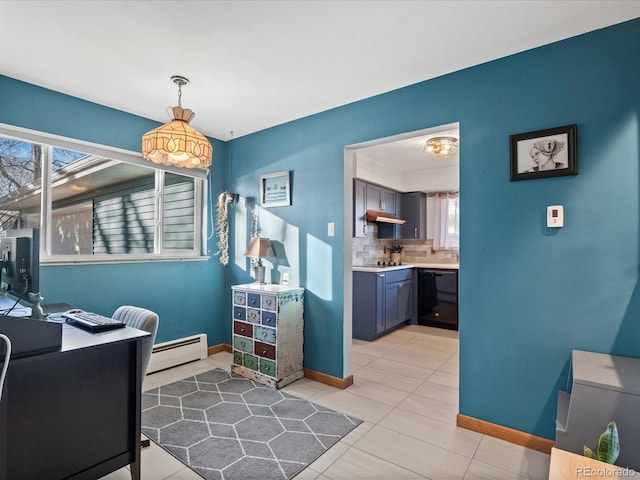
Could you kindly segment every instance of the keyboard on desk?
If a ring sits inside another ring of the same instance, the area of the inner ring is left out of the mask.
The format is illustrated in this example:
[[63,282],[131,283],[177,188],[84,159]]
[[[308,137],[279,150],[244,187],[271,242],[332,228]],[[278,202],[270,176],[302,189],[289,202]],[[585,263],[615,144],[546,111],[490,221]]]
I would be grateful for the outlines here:
[[62,315],[66,320],[69,323],[92,332],[97,332],[115,329],[125,327],[125,323],[121,321],[108,317],[103,316],[92,312],[77,311],[72,313],[68,312],[63,313]]

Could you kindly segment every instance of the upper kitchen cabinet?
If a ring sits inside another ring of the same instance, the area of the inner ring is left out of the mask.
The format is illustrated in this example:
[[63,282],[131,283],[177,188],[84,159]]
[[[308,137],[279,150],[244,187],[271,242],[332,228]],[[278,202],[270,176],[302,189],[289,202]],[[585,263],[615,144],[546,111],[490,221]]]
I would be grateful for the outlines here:
[[387,213],[395,214],[397,209],[396,200],[397,192],[375,185],[366,183],[366,209],[371,210],[379,211]]
[[366,237],[368,232],[367,228],[366,212],[367,208],[366,203],[366,183],[360,180],[354,179],[354,186],[353,190],[354,198],[354,217],[353,222],[354,228],[353,237]]
[[405,224],[401,226],[403,239],[426,239],[426,194],[423,192],[410,192],[401,195],[402,217],[405,221]]
[[[382,212],[391,216],[398,216],[402,209],[400,200],[401,194],[389,189],[360,180],[354,178],[354,185],[353,192],[354,198],[353,237],[367,237],[368,229],[366,214],[367,210],[377,212]],[[378,238],[402,238],[402,225],[387,223],[378,223]]]

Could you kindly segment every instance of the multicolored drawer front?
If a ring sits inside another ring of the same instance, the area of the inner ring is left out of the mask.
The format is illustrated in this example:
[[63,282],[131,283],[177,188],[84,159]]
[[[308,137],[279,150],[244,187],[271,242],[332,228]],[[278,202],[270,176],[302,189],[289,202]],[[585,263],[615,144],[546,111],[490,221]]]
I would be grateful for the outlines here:
[[303,377],[303,318],[304,288],[274,285],[247,284],[232,287],[233,311],[233,357],[232,372],[272,387],[279,388],[298,379]]
[[234,319],[239,320],[245,320],[246,318],[246,308],[244,307],[238,306],[234,306],[233,311],[233,315]]
[[258,359],[255,355],[245,354],[244,353],[243,360],[243,365],[248,368],[252,370],[258,370]]
[[262,322],[261,320],[262,325],[264,325],[272,327],[276,327],[276,314],[273,312],[266,311],[262,311],[261,316]]
[[253,353],[254,344],[253,340],[245,337],[234,335],[233,342],[234,349],[249,353]]
[[276,301],[276,297],[271,295],[262,295],[261,306],[264,310],[275,311],[276,311],[276,307],[277,303]]
[[261,319],[261,312],[259,309],[247,308],[246,315],[246,319],[248,322],[255,323],[260,323]]
[[262,358],[260,360],[259,372],[272,377],[275,377],[276,370],[275,367],[275,363],[276,362]]
[[240,335],[252,338],[254,334],[254,326],[248,323],[236,321],[235,320],[233,325],[234,329],[234,334]]
[[237,365],[242,365],[243,363],[243,354],[241,351],[235,350],[233,352],[233,363]]
[[234,291],[233,296],[233,301],[234,305],[238,305],[245,306],[246,304],[246,292],[238,291]]
[[249,293],[248,296],[248,306],[256,308],[260,308],[261,304],[261,296],[258,294],[253,293]]
[[276,358],[276,346],[269,344],[264,343],[256,340],[254,344],[254,353],[262,357],[265,357],[275,361]]
[[254,333],[254,338],[261,341],[266,342],[273,344],[276,344],[276,330],[272,328],[267,328],[260,326],[255,326]]

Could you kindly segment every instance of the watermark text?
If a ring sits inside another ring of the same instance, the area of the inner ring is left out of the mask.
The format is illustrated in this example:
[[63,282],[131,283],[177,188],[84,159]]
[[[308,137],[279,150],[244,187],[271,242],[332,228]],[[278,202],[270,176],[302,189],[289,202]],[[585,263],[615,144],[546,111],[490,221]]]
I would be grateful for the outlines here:
[[636,477],[638,472],[634,470],[627,468],[611,466],[612,467],[593,468],[595,467],[576,467],[576,477],[593,478],[631,478]]

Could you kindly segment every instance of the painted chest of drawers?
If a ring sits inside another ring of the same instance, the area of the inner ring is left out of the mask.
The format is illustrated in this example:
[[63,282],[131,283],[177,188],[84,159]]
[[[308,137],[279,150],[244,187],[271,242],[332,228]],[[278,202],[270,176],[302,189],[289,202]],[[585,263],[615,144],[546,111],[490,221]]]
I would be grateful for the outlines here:
[[303,322],[304,288],[264,284],[257,284],[236,285],[232,287],[233,342],[233,357],[232,372],[272,387],[279,388],[303,377]]

